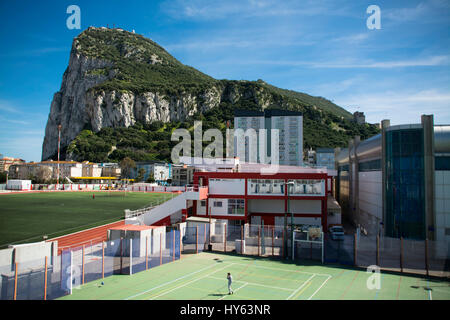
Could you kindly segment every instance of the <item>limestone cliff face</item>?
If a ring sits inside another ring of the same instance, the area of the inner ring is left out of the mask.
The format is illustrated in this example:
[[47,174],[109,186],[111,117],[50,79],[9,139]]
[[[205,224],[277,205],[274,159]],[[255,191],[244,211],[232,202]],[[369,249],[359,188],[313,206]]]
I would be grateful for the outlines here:
[[86,109],[87,91],[91,88],[114,76],[114,70],[106,75],[90,75],[89,71],[112,66],[111,62],[86,57],[80,54],[77,49],[77,44],[75,40],[70,55],[69,65],[64,74],[60,91],[55,93],[52,101],[44,138],[42,157],[43,160],[47,159],[57,152],[58,140],[58,134],[57,125],[62,124],[61,139],[61,147],[66,146],[83,128],[85,124],[91,121]]
[[[41,159],[55,158],[58,146],[58,125],[61,124],[61,158],[65,158],[64,150],[82,130],[87,129],[97,132],[106,127],[127,127],[139,123],[182,121],[198,112],[202,113],[217,107],[223,102],[235,106],[240,104],[264,109],[272,105],[283,108],[290,108],[293,100],[297,107],[306,106],[304,93],[299,99],[286,98],[297,93],[284,91],[258,81],[239,81],[217,80],[191,67],[184,65],[153,41],[136,34],[119,29],[96,28],[90,27],[74,39],[70,55],[69,64],[63,76],[60,90],[54,94],[46,127]],[[323,103],[324,98],[308,97],[313,103]],[[335,110],[339,106],[331,105]]]
[[[72,140],[86,127],[98,133],[103,127],[127,127],[133,125],[137,122],[146,123],[154,121],[161,121],[166,122],[183,120],[197,112],[204,112],[219,105],[223,101],[234,103],[242,97],[246,98],[253,97],[258,100],[263,108],[267,106],[269,101],[263,92],[252,89],[242,91],[231,86],[219,84],[211,86],[199,94],[186,93],[171,95],[155,90],[141,93],[119,90],[89,90],[96,86],[115,77],[114,64],[110,61],[87,57],[79,52],[77,40],[75,38],[70,57],[69,65],[64,74],[60,91],[54,94],[46,127],[42,156],[43,161],[57,154],[58,138],[57,124],[62,124],[61,137],[61,149],[69,145]],[[152,54],[153,62],[158,63],[158,57]]]

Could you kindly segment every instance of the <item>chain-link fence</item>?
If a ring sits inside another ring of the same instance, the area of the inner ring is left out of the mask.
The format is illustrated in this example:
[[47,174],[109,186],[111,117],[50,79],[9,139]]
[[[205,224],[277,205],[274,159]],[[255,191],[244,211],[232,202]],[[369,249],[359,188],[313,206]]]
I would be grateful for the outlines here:
[[323,242],[305,240],[307,232],[294,231],[294,251],[292,251],[291,240],[292,235],[289,225],[286,229],[282,226],[266,225],[256,225],[230,226],[225,224],[218,229],[217,225],[211,240],[212,250],[218,252],[233,252],[240,254],[255,256],[272,256],[292,259],[292,253],[295,260],[303,261],[307,260],[352,266],[365,267],[376,265],[382,269],[396,271],[445,277],[450,277],[450,249],[448,243],[444,242],[412,240],[379,236],[367,236],[352,234],[347,234],[339,238],[334,237],[329,234],[323,234]]
[[181,247],[180,231],[173,230],[168,232],[145,237],[118,239],[89,246],[83,246],[64,250],[60,256],[48,257],[35,261],[18,262],[7,266],[0,266],[0,272],[2,277],[0,293],[1,300],[38,300],[55,299],[71,293],[75,289],[86,283],[99,280],[114,274],[132,274],[180,259]]

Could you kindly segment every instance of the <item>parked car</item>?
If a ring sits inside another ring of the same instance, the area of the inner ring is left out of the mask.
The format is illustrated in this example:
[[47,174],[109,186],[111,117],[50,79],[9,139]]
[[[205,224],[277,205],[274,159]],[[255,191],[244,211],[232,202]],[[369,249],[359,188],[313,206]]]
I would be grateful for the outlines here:
[[342,226],[336,225],[335,226],[331,226],[329,229],[330,236],[332,240],[344,240],[344,230]]

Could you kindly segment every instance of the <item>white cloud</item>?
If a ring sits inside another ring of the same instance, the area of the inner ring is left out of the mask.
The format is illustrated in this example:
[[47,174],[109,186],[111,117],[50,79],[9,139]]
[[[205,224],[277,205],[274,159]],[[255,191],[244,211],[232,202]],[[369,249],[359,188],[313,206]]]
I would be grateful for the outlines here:
[[332,39],[331,40],[331,41],[336,42],[343,42],[349,44],[354,44],[359,43],[369,38],[369,33],[367,32],[363,33],[361,33],[345,36],[339,37]]
[[[324,68],[337,69],[344,68],[342,69],[365,68],[390,68],[413,67],[449,66],[450,62],[450,56],[446,55],[442,55],[438,56],[434,56],[423,58],[399,60],[385,61],[376,62],[372,60],[366,60],[344,59],[328,62],[324,61],[278,60],[254,60],[228,61],[229,64],[245,64],[268,65],[281,65],[294,67],[299,66],[297,67]],[[227,63],[227,61],[223,61],[220,63]]]
[[396,92],[398,91],[392,91],[358,94],[354,95],[350,94],[344,97],[337,98],[336,103],[341,106],[352,112],[357,110],[362,111],[366,114],[367,121],[373,123],[377,123],[384,119],[390,119],[392,124],[419,123],[421,114],[434,114],[435,123],[446,124],[450,124],[450,92],[432,89],[415,92],[411,91]]
[[179,19],[213,20],[226,19],[234,17],[281,17],[288,16],[345,15],[350,15],[349,10],[342,4],[337,4],[330,0],[308,0],[304,1],[288,0],[281,1],[271,0],[230,0],[226,1],[202,0],[177,0],[175,1],[167,1],[161,4],[162,10],[174,18]]
[[20,113],[20,110],[8,101],[2,100],[0,100],[0,111],[2,111],[10,113]]
[[407,7],[387,9],[381,9],[382,20],[386,18],[389,22],[397,23],[413,22],[421,23],[439,22],[442,19],[437,17],[443,13],[447,15],[444,19],[448,23],[448,15],[450,7],[450,2],[447,0],[430,0],[426,1],[423,1],[412,7]]

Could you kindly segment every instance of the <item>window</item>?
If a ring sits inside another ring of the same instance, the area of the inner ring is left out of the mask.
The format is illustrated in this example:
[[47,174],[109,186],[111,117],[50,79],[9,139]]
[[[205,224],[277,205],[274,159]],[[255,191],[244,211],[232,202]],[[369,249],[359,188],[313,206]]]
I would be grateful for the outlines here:
[[377,171],[381,171],[381,159],[375,159],[377,160],[373,160],[359,163],[359,172]]
[[245,201],[242,199],[229,199],[228,202],[228,214],[236,214],[241,215],[245,214]]
[[206,207],[206,200],[201,200],[201,207]]
[[435,159],[435,170],[446,170],[446,171],[450,170],[450,157],[448,156],[436,156]]
[[222,202],[220,201],[214,201],[214,207],[222,207]]

